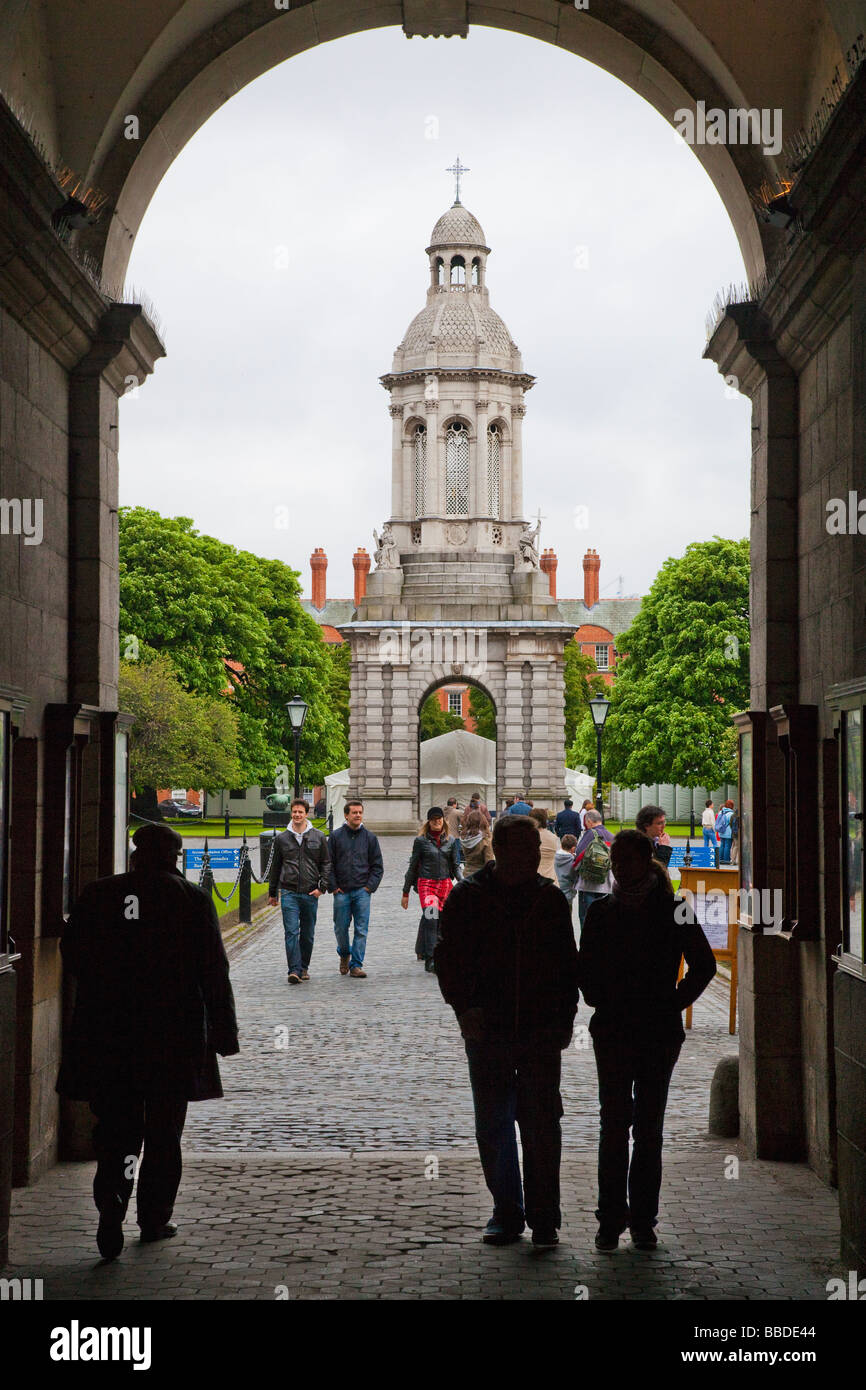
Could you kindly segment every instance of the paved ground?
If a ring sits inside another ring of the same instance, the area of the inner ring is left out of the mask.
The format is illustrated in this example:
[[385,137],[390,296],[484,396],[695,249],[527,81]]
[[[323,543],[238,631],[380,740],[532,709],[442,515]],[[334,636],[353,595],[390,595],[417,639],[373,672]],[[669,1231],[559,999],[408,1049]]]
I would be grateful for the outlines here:
[[278,913],[234,954],[232,970],[242,1036],[242,1054],[222,1064],[226,1100],[191,1106],[185,1139],[186,1167],[176,1214],[183,1233],[167,1245],[139,1247],[130,1223],[128,1249],[114,1266],[95,1261],[89,1165],[60,1165],[34,1187],[14,1193],[12,1256],[15,1273],[43,1278],[45,1298],[471,1298],[606,1299],[826,1299],[826,1282],[837,1270],[838,1216],[836,1197],[802,1166],[748,1162],[736,1145],[706,1138],[708,1087],[717,1059],[737,1049],[727,1030],[727,989],[718,979],[700,1002],[671,1089],[659,1251],[641,1257],[624,1240],[616,1257],[598,1255],[592,1248],[597,1116],[594,1063],[585,1033],[588,1010],[578,1014],[577,1043],[564,1057],[563,1245],[541,1256],[527,1244],[491,1251],[478,1238],[491,1209],[474,1150],[471,1106],[461,1039],[436,983],[413,959],[417,912],[402,913],[398,896],[410,842],[391,836],[385,841],[386,879],[374,900],[366,981],[342,977],[337,972],[330,900],[322,904],[309,984],[288,987]]

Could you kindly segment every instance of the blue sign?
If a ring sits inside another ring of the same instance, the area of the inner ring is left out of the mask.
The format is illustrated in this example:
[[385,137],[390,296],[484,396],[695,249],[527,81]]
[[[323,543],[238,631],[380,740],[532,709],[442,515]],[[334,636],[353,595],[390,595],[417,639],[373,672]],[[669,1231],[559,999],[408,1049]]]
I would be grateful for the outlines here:
[[[240,861],[240,848],[228,848],[209,849],[209,865],[212,870],[221,869],[238,869]],[[201,870],[205,851],[200,848],[186,850],[186,861],[188,869]]]
[[[708,846],[691,847],[691,867],[700,868],[715,868],[715,859],[712,849]],[[683,867],[686,852],[685,847],[674,847],[670,858],[668,867]]]

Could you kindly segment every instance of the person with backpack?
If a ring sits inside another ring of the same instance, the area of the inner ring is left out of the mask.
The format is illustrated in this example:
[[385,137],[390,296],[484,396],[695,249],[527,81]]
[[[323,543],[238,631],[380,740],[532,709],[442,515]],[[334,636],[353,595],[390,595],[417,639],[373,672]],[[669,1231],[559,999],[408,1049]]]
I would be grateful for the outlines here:
[[722,804],[714,826],[719,837],[720,851],[719,860],[720,864],[730,864],[732,832],[731,825],[733,814],[733,804],[730,800]]
[[730,865],[736,865],[739,861],[739,817],[738,812],[731,802],[731,818],[730,822],[731,834],[731,844]]
[[586,811],[584,832],[577,844],[573,865],[578,875],[577,881],[579,922],[582,928],[588,909],[599,897],[610,893],[613,887],[609,846],[613,843],[613,837],[604,826],[600,812],[594,809]]

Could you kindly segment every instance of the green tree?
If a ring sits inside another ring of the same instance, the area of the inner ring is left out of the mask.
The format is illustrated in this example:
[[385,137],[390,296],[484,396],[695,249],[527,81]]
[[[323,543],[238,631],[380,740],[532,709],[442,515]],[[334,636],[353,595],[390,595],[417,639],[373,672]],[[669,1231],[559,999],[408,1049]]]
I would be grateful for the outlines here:
[[[690,543],[683,556],[665,561],[630,628],[617,639],[626,656],[619,663],[603,738],[603,775],[627,788],[658,781],[709,788],[736,779],[736,739],[730,715],[749,706],[749,543],[714,537],[712,541]],[[570,765],[595,769],[595,734],[589,715],[580,722],[569,755]]]
[[135,717],[129,733],[130,786],[138,793],[165,786],[203,787],[210,791],[237,784],[240,769],[237,755],[238,735],[238,716],[225,699],[191,694],[183,688],[168,658],[157,655],[145,661],[120,662],[119,691],[121,708]]
[[303,781],[312,784],[347,763],[345,724],[334,702],[334,666],[317,624],[299,604],[299,573],[277,560],[264,559],[197,532],[189,518],[167,518],[143,508],[123,508],[120,513],[121,654],[125,657],[164,653],[187,691],[223,698],[238,714],[240,772],[234,784],[275,784],[281,767],[291,764],[291,740],[285,704],[296,692],[311,706],[301,743]]
[[423,741],[457,729],[466,728],[463,719],[459,716],[441,708],[434,692],[427,698],[422,706],[419,721],[419,739]]
[[606,694],[608,690],[607,684],[599,673],[595,661],[589,656],[584,654],[575,640],[571,639],[564,648],[565,720],[565,742],[567,749],[572,744],[579,725],[589,709],[589,700],[596,694]]
[[479,736],[495,741],[497,736],[496,725],[496,713],[492,699],[480,688],[471,685],[469,699],[469,713],[475,719],[476,725],[474,732]]

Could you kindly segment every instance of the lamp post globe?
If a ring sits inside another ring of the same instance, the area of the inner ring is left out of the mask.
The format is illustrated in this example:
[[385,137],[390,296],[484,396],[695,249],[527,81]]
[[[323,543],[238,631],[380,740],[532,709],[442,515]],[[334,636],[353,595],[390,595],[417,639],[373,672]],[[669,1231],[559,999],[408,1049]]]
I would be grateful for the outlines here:
[[299,694],[295,694],[286,706],[294,740],[294,796],[296,800],[300,795],[299,764],[300,738],[309,707]]
[[596,695],[589,702],[590,709],[597,736],[596,793],[596,809],[603,818],[603,799],[602,784],[603,780],[602,763],[602,731],[607,718],[610,707],[610,701],[603,696]]

